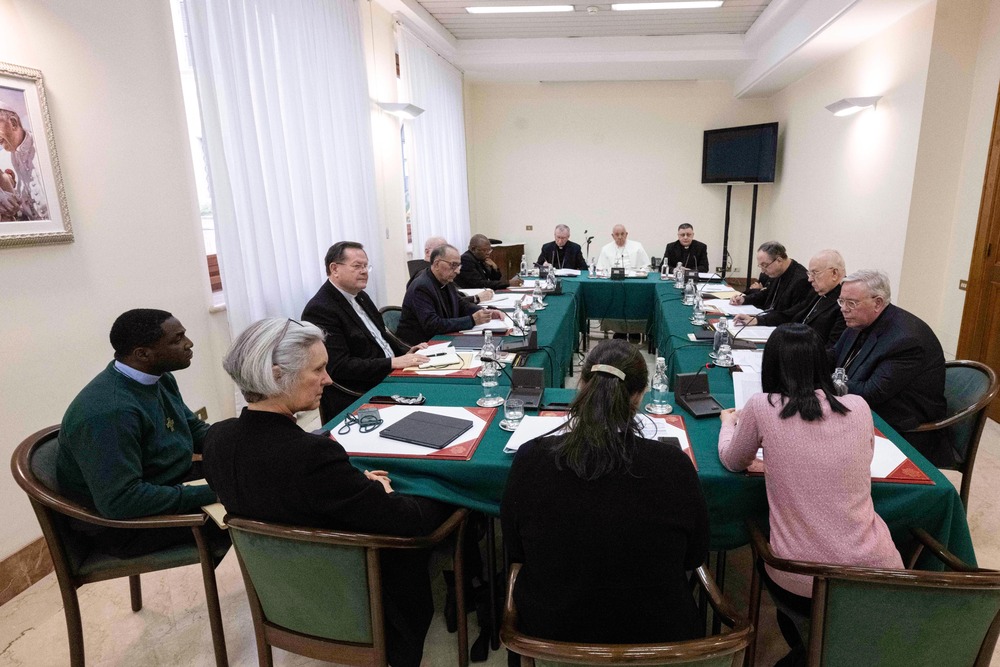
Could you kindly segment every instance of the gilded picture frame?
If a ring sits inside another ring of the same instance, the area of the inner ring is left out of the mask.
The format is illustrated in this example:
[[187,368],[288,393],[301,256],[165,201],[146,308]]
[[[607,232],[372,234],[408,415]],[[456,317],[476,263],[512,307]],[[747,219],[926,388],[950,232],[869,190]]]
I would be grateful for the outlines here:
[[74,238],[53,131],[47,105],[42,74],[39,70],[0,62],[0,248],[72,242]]

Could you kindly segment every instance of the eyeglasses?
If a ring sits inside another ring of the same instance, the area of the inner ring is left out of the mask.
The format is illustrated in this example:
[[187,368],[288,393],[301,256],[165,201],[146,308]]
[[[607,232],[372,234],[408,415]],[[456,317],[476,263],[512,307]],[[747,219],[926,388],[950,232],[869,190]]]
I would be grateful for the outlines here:
[[776,262],[778,258],[775,258],[765,264],[759,263],[758,262],[758,266],[762,271],[765,270],[771,265]]
[[870,296],[857,300],[851,299],[847,299],[837,298],[837,304],[842,308],[848,310],[852,310],[858,307],[861,302],[876,297]]
[[834,268],[835,267],[829,267],[819,270],[807,270],[807,276],[814,279],[817,278],[824,273]]
[[294,323],[301,327],[305,325],[300,322],[291,318],[288,318],[279,336],[276,341],[272,350],[272,365],[278,365],[276,358],[277,351],[280,345],[287,333],[291,324]]
[[373,269],[373,265],[369,264],[362,264],[354,263],[350,264],[342,263],[336,263],[342,266],[346,266],[355,272],[362,272],[369,271]]
[[444,263],[453,270],[458,270],[461,266],[461,262],[448,262],[442,259],[437,260]]
[[363,415],[360,418],[353,414],[348,414],[343,424],[338,431],[338,435],[347,435],[351,430],[352,426],[357,425],[361,433],[368,433],[373,431],[383,424],[383,419],[370,415]]

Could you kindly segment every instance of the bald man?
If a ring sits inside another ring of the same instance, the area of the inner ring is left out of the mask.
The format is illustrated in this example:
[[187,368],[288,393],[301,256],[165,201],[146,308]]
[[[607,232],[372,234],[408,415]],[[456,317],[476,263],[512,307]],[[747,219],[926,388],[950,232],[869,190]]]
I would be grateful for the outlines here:
[[597,269],[607,271],[621,263],[626,271],[647,268],[651,262],[648,255],[640,243],[628,240],[628,233],[625,227],[619,224],[614,226],[612,233],[613,242],[604,246],[597,261]]

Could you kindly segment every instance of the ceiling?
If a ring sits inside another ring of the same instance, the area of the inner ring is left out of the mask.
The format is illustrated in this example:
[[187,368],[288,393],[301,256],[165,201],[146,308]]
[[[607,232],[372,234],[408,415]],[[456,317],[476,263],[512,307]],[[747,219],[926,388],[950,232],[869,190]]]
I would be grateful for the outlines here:
[[704,34],[744,34],[769,4],[771,0],[729,0],[719,9],[611,11],[611,0],[575,5],[575,11],[532,14],[470,14],[464,8],[468,6],[513,6],[558,4],[559,0],[418,0],[420,5],[458,40],[526,38],[564,38],[610,36],[654,36]]
[[[843,53],[931,0],[726,0],[722,8],[693,10],[610,11],[610,2],[574,5],[575,12],[532,14],[472,15],[465,11],[465,6],[551,4],[559,0],[375,0],[440,54],[464,72],[466,80],[502,82],[681,80],[723,80],[732,82],[735,97],[765,97],[782,89],[824,62]],[[586,10],[597,6],[595,14]]]

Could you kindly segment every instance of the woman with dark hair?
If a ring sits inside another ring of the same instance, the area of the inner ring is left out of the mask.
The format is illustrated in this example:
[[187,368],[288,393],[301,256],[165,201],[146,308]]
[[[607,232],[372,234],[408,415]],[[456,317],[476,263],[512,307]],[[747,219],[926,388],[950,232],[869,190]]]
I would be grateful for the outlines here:
[[[871,496],[870,466],[874,449],[874,428],[870,409],[864,399],[853,394],[836,398],[823,342],[812,328],[801,323],[778,326],[769,339],[763,354],[761,378],[763,393],[751,396],[742,410],[723,410],[718,455],[726,469],[742,472],[754,461],[759,447],[763,450],[772,550],[780,558],[836,564],[901,569],[902,561],[884,521],[875,512]],[[805,663],[804,638],[792,622],[790,616],[808,617],[812,590],[812,577],[766,570],[763,578],[779,610],[779,624],[793,651],[778,665]]]
[[521,631],[547,639],[607,643],[646,643],[703,637],[685,573],[705,562],[709,540],[707,508],[692,461],[675,446],[644,439],[635,412],[646,390],[648,372],[644,359],[634,346],[622,340],[607,340],[594,347],[583,366],[578,394],[570,406],[566,430],[522,444],[513,462],[501,506],[503,534],[512,561],[523,563],[514,592]]

